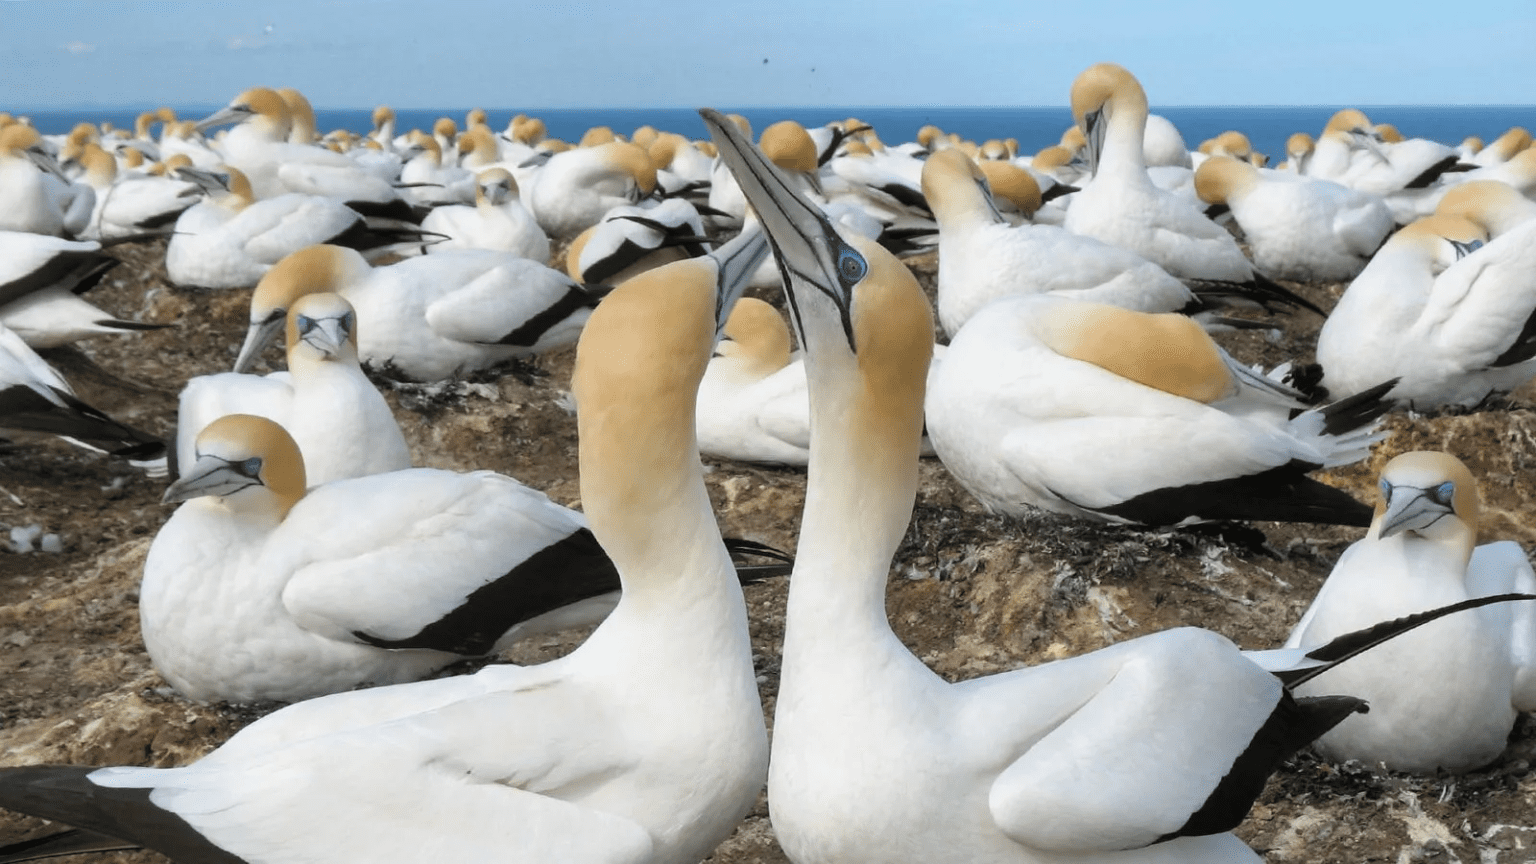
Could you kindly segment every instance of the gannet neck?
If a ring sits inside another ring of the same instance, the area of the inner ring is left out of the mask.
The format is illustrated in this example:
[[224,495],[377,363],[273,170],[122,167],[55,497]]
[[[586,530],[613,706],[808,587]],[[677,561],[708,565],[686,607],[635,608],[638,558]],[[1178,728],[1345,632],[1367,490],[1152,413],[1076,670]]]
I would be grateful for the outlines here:
[[950,148],[933,154],[924,162],[921,175],[922,192],[941,228],[947,226],[954,230],[960,230],[980,224],[998,224],[1004,221],[989,195],[986,177],[978,166],[958,148]]
[[707,581],[684,577],[702,567],[730,568],[702,479],[694,425],[696,395],[715,339],[715,274],[712,262],[698,258],[660,267],[627,281],[603,300],[586,324],[579,343],[572,390],[577,399],[582,502],[594,534],[615,563],[624,587],[623,602],[632,608],[698,589]]
[[1106,173],[1145,177],[1144,135],[1149,110],[1145,90],[1129,71],[1113,63],[1100,63],[1089,68],[1078,76],[1071,90],[1071,103],[1075,118],[1087,142],[1090,163],[1096,176]]

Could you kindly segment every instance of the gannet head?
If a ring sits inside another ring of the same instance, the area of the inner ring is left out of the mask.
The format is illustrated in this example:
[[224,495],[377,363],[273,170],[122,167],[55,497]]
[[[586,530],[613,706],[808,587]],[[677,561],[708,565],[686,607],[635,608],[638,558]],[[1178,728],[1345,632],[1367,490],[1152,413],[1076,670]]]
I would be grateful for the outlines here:
[[465,129],[467,130],[483,126],[489,128],[487,111],[479,107],[470,109],[466,114],[465,119]]
[[1481,247],[1489,238],[1485,230],[1464,217],[1437,213],[1414,221],[1391,236],[1377,253],[1401,250],[1410,251],[1420,257],[1429,267],[1432,274],[1437,275],[1452,264]]
[[1293,133],[1287,140],[1286,147],[1287,157],[1294,161],[1311,154],[1315,149],[1315,141],[1309,134],[1302,132]]
[[1109,124],[1117,117],[1131,117],[1127,125],[1135,128],[1135,152],[1140,154],[1148,104],[1146,94],[1138,80],[1125,68],[1113,63],[1100,63],[1090,67],[1078,76],[1071,87],[1071,105],[1075,119],[1084,136],[1090,173],[1096,174]]
[[1530,132],[1523,127],[1515,126],[1508,130],[1487,146],[1499,161],[1506,161],[1531,147],[1533,138]]
[[1464,138],[1461,147],[1471,154],[1478,154],[1484,147],[1484,141],[1480,136],[1472,135]]
[[254,202],[254,194],[249,181],[245,174],[232,166],[220,165],[210,169],[198,168],[190,162],[190,157],[184,166],[174,157],[181,154],[173,154],[166,164],[176,161],[175,176],[180,179],[194,183],[219,204],[231,210],[240,211]]
[[648,124],[644,124],[634,130],[629,139],[633,143],[639,146],[649,149],[652,143],[654,143],[660,134],[656,128]]
[[579,147],[591,147],[614,142],[619,140],[609,126],[597,126],[587,129],[578,142]]
[[1404,137],[1394,124],[1386,123],[1383,123],[1374,125],[1374,131],[1377,137],[1382,141],[1388,143],[1399,143],[1405,140]]
[[78,161],[84,168],[86,182],[94,188],[101,190],[111,186],[118,174],[117,160],[98,145],[93,143],[87,144]]
[[451,118],[445,117],[441,117],[434,122],[433,129],[433,134],[444,138],[445,140],[452,141],[456,139],[458,135],[458,126]]
[[1491,237],[1497,237],[1524,222],[1536,217],[1536,204],[1506,183],[1493,180],[1470,181],[1452,186],[1444,195],[1435,210],[1436,214],[1463,218],[1478,226]]
[[224,108],[194,124],[194,131],[203,131],[216,126],[233,123],[249,123],[259,129],[269,140],[278,141],[286,140],[291,131],[292,121],[287,104],[279,93],[271,88],[255,87],[242,92]]
[[652,194],[656,190],[657,178],[656,167],[649,154],[645,149],[627,142],[611,141],[591,148],[605,168],[626,175],[633,180],[635,192],[631,195],[632,201],[637,201]]
[[541,119],[523,117],[521,122],[514,122],[511,137],[513,141],[531,146],[538,144],[547,136],[547,126]]
[[655,166],[660,169],[670,166],[680,151],[690,145],[686,138],[675,133],[656,133],[646,137],[650,140],[642,142],[639,138],[639,130],[637,130],[635,144],[646,148]]
[[1477,484],[1467,467],[1457,458],[1444,452],[1416,451],[1398,455],[1382,469],[1379,482],[1380,497],[1369,536],[1379,539],[1410,533],[1432,540],[1453,540],[1465,543],[1469,554],[1476,539],[1480,505]]
[[233,370],[241,373],[248,369],[285,320],[289,310],[299,298],[316,293],[341,291],[366,279],[372,268],[358,252],[344,247],[320,244],[301,249],[283,258],[264,275],[253,292],[249,327]]
[[288,311],[286,333],[290,370],[299,359],[318,360],[350,359],[355,362],[357,355],[356,314],[352,305],[344,298],[332,292],[320,292],[299,297]]
[[519,189],[515,179],[511,173],[501,168],[492,168],[477,174],[476,198],[478,204],[485,204],[489,206],[500,206],[518,197]]
[[783,170],[807,173],[816,172],[818,154],[813,140],[802,125],[792,120],[783,120],[775,123],[764,129],[759,142],[760,151]]
[[1028,219],[1042,206],[1042,193],[1039,185],[1032,174],[1010,161],[984,161],[977,166],[985,177],[995,204],[998,199],[1002,199]]
[[312,143],[317,139],[316,119],[313,109],[308,99],[297,89],[285,86],[277,91],[288,110],[291,124],[288,140],[297,143]]
[[386,124],[394,121],[396,117],[394,110],[388,105],[382,104],[377,106],[372,113],[372,118],[373,128],[375,133],[381,132]]
[[931,210],[941,224],[970,216],[982,215],[990,222],[999,223],[1004,221],[989,193],[987,177],[977,165],[959,148],[947,148],[931,154],[924,162],[921,173],[921,191]]
[[196,459],[164,493],[162,503],[177,503],[200,497],[214,497],[242,510],[258,509],[273,512],[279,521],[305,493],[306,479],[304,464],[299,448],[289,433],[272,420],[251,415],[235,414],[222,417],[211,423],[198,434],[195,445]]
[[1258,170],[1248,162],[1229,155],[1215,155],[1202,162],[1194,174],[1195,191],[1200,200],[1208,204],[1226,204],[1233,198],[1240,198],[1259,184]]
[[0,130],[0,156],[7,158],[25,159],[33,163],[38,169],[54,175],[66,183],[70,182],[54,158],[43,148],[41,137],[34,127],[21,123],[13,123]]
[[716,357],[726,358],[740,378],[749,381],[759,380],[785,367],[791,360],[791,335],[783,317],[773,306],[755,297],[742,297],[736,303],[724,328],[724,337],[715,348]]

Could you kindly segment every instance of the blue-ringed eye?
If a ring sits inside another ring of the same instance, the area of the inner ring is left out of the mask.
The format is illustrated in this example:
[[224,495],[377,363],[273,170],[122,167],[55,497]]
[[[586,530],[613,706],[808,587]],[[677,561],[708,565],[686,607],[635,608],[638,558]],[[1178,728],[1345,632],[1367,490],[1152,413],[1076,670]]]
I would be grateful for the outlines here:
[[867,265],[863,258],[855,251],[851,249],[845,248],[840,252],[837,264],[840,278],[847,283],[855,283],[862,279],[867,271]]
[[315,327],[315,321],[307,315],[300,314],[296,316],[296,326],[301,333],[307,333]]
[[347,312],[340,318],[342,331],[349,333],[353,331],[355,326],[355,312]]
[[1445,482],[1431,491],[1431,496],[1437,503],[1448,506],[1451,505],[1454,496],[1455,488],[1453,482]]
[[1380,491],[1383,499],[1389,499],[1392,491],[1392,484],[1383,478],[1379,484]]
[[259,475],[262,465],[262,461],[260,457],[252,457],[239,464],[241,472],[251,477],[255,477]]

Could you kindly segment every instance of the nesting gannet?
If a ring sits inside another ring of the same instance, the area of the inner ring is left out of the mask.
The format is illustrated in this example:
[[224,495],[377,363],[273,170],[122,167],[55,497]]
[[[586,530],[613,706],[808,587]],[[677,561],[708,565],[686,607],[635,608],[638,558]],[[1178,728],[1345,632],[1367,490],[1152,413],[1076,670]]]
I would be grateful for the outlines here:
[[1067,230],[1129,249],[1157,264],[1176,278],[1199,283],[1201,292],[1225,291],[1257,303],[1307,307],[1322,314],[1315,306],[1268,279],[1249,262],[1229,232],[1205,217],[1193,199],[1187,200],[1161,190],[1148,177],[1142,146],[1147,106],[1146,93],[1132,74],[1116,64],[1103,63],[1091,67],[1076,78],[1071,91],[1072,110],[1087,139],[1086,150],[1093,177],[1074,197],[1064,224]]
[[928,394],[928,430],[936,451],[952,474],[993,512],[1022,513],[1028,505],[1086,518],[1154,525],[1222,519],[1296,521],[1367,525],[1370,510],[1344,493],[1305,476],[1312,470],[1356,461],[1367,456],[1375,420],[1388,406],[1379,398],[1388,385],[1378,386],[1357,398],[1289,417],[1300,405],[1294,393],[1237,365],[1192,320],[1173,314],[1153,315],[1048,295],[999,299],[973,316],[955,337]]
[[980,169],[960,150],[951,148],[930,155],[923,166],[923,191],[939,224],[938,314],[942,326],[953,337],[974,313],[999,297],[1050,292],[1147,311],[1170,311],[1184,308],[1195,300],[1188,288],[1154,264],[1132,252],[1051,225],[1007,225],[995,207]]
[[598,222],[606,212],[616,206],[636,204],[656,189],[656,169],[647,152],[638,146],[623,142],[611,142],[597,146],[578,148],[555,154],[540,168],[526,202],[540,225],[551,238],[569,238]]
[[550,241],[520,201],[518,187],[511,173],[500,167],[480,172],[476,178],[475,206],[452,205],[437,207],[422,220],[422,230],[448,238],[427,247],[429,255],[452,249],[483,249],[510,253],[544,264],[550,257]]
[[508,253],[459,249],[444,254],[410,258],[392,265],[374,268],[355,250],[321,244],[297,251],[272,268],[280,277],[263,279],[252,296],[250,324],[233,371],[246,371],[280,327],[293,300],[305,294],[328,290],[342,295],[357,309],[360,359],[366,364],[393,367],[395,372],[415,381],[435,381],[573,343],[599,297],[565,275],[539,263]]
[[923,384],[933,324],[922,290],[901,263],[869,241],[841,235],[721,115],[705,110],[706,121],[785,263],[786,291],[807,351],[813,425],[809,487],[789,601],[769,782],[774,835],[794,862],[1097,862],[1256,862],[1261,860],[1230,834],[1284,755],[1360,708],[1359,700],[1299,701],[1221,635],[1191,627],[1148,636],[1076,658],[951,685],[929,670],[891,632],[884,606],[886,574],[908,525],[916,491],[918,446],[923,420]]
[[402,195],[417,205],[437,206],[445,204],[468,204],[475,201],[478,190],[473,171],[454,165],[444,165],[441,151],[435,138],[414,129],[409,135],[407,148],[400,154],[405,158],[399,177]]
[[234,167],[222,166],[213,170],[183,168],[177,173],[201,186],[210,197],[180,214],[166,252],[166,267],[170,280],[178,285],[211,288],[243,288],[255,285],[274,264],[293,252],[318,243],[329,243],[374,253],[388,252],[403,243],[421,243],[422,232],[407,228],[370,227],[363,215],[330,197],[290,193],[258,202],[245,175]]
[[1210,205],[1226,205],[1246,237],[1254,263],[1261,270],[1278,278],[1308,282],[1329,282],[1349,280],[1356,277],[1395,226],[1392,213],[1380,197],[1325,180],[1278,172],[1262,173],[1251,164],[1218,154],[1204,161],[1194,175],[1199,198]]
[[[596,318],[575,370],[584,505],[625,586],[617,608],[583,645],[565,657],[534,667],[492,665],[473,675],[339,694],[286,707],[251,724],[202,760],[181,768],[20,767],[0,770],[0,805],[143,844],[181,860],[226,862],[356,860],[393,864],[431,860],[691,864],[707,857],[756,803],[767,770],[768,744],[753,667],[745,607],[711,510],[692,436],[693,396],[718,329],[715,269],[730,263],[697,258],[642,277],[617,291]],[[483,545],[447,550],[452,565]]]
[[171,326],[120,319],[79,297],[97,284],[119,261],[100,252],[100,245],[93,241],[71,241],[55,237],[24,232],[0,231],[0,320],[32,348],[49,348],[94,336],[158,329]]
[[356,314],[350,303],[335,293],[316,293],[298,298],[287,312],[288,371],[261,377],[238,373],[223,373],[191,378],[180,394],[177,435],[178,464],[185,470],[196,462],[196,440],[203,428],[220,417],[235,413],[261,416],[277,422],[287,430],[300,448],[309,485],[321,485],[335,480],[410,468],[410,450],[388,405],[362,371],[357,355]]
[[58,165],[42,147],[39,133],[31,126],[16,123],[0,128],[0,230],[19,231],[51,235],[65,234],[65,213],[56,197],[56,187],[66,183]]
[[588,284],[616,285],[642,272],[674,261],[705,254],[711,247],[704,234],[703,222],[696,208],[685,200],[676,198],[663,201],[652,207],[618,206],[607,212],[600,222],[578,235],[567,248],[566,271],[572,278]]
[[[1324,735],[1315,745],[1325,756],[1403,771],[1467,771],[1488,764],[1503,751],[1517,711],[1536,711],[1536,604],[1525,602],[1487,606],[1429,624],[1315,679],[1297,692],[1347,692],[1369,700],[1371,712]],[[1382,469],[1379,501],[1369,533],[1346,550],[1286,644],[1307,649],[1360,627],[1474,597],[1517,592],[1536,595],[1536,578],[1521,546],[1509,541],[1477,545],[1479,498],[1476,481],[1461,460],[1441,452],[1412,452],[1397,456]]]
[[1389,397],[1418,411],[1446,405],[1474,406],[1492,395],[1510,391],[1536,375],[1536,328],[1530,323],[1536,315],[1536,221],[1526,221],[1489,242],[1486,230],[1465,219],[1445,214],[1419,220],[1393,235],[1343,294],[1318,335],[1317,358],[1323,369],[1323,385],[1335,396],[1356,392],[1385,377],[1401,378]]
[[78,398],[69,384],[15,333],[0,322],[0,428],[50,433],[92,450],[139,459],[152,459],[164,455],[166,445],[161,439],[118,422]]
[[173,225],[181,214],[201,200],[202,190],[195,183],[177,179],[145,175],[120,177],[116,159],[93,143],[87,146],[79,160],[85,169],[83,179],[94,190],[95,206],[86,229],[79,235],[86,239],[113,239],[139,235]]

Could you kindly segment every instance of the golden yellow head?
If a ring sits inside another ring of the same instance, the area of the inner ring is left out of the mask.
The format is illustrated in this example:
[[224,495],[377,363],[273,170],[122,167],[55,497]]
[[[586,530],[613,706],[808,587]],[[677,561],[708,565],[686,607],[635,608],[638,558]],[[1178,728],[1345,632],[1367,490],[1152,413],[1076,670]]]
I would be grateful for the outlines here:
[[648,152],[639,146],[625,142],[612,142],[596,146],[607,162],[629,174],[643,193],[650,194],[656,187],[656,168]]
[[782,169],[813,174],[817,169],[817,150],[808,132],[798,123],[792,120],[784,120],[771,125],[764,130],[759,145],[763,154]]
[[1463,462],[1450,454],[1438,451],[1411,451],[1396,456],[1382,468],[1375,514],[1378,520],[1385,514],[1388,503],[1384,494],[1387,487],[1404,486],[1422,490],[1439,492],[1443,484],[1453,484],[1450,499],[1450,507],[1457,517],[1465,524],[1471,535],[1469,540],[1475,543],[1480,514],[1480,499],[1477,481]]
[[578,143],[579,147],[591,147],[614,142],[616,137],[611,128],[606,126],[596,126],[588,129],[582,136]]
[[1139,110],[1145,116],[1148,107],[1147,98],[1144,90],[1135,76],[1123,67],[1112,63],[1099,63],[1090,67],[1079,75],[1072,85],[1070,101],[1074,117],[1080,128],[1088,114],[1103,109],[1108,116],[1123,110]]
[[465,122],[465,129],[471,129],[483,126],[488,127],[488,116],[485,110],[481,108],[473,108],[466,113]]
[[441,136],[447,140],[455,140],[458,134],[458,126],[451,118],[441,117],[434,122],[433,133],[435,135]]
[[722,341],[715,351],[721,355],[740,359],[750,375],[765,376],[781,369],[790,362],[792,345],[789,328],[779,311],[766,302],[754,297],[742,297],[736,303],[723,331],[728,341]]
[[994,198],[1006,201],[1028,218],[1032,216],[1042,206],[1042,193],[1038,183],[1030,173],[1009,161],[984,161],[978,166]]
[[1259,184],[1259,175],[1257,169],[1249,163],[1226,155],[1214,155],[1204,161],[1194,173],[1194,183],[1197,196],[1207,204],[1225,204],[1234,196],[1239,196]]
[[1350,108],[1341,110],[1335,113],[1324,127],[1324,134],[1335,131],[1350,132],[1371,132],[1374,127],[1364,113],[1357,109]]
[[276,310],[289,310],[299,298],[316,293],[342,291],[367,274],[370,267],[358,252],[344,247],[320,244],[301,249],[283,258],[264,275],[253,292],[251,303],[253,321],[266,318]]

